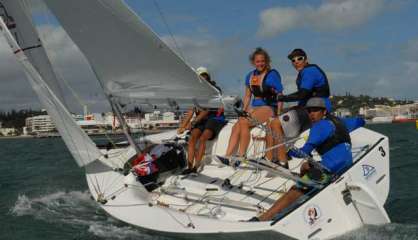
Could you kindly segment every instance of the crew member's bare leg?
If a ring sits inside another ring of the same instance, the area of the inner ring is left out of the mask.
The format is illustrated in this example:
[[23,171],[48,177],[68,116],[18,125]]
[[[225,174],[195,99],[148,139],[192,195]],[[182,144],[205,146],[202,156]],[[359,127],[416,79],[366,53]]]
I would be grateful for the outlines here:
[[188,143],[188,168],[191,169],[192,169],[194,165],[195,147],[195,146],[198,140],[202,133],[200,129],[196,128],[191,131],[191,135],[189,140]]
[[232,128],[230,137],[227,149],[225,156],[228,157],[232,155],[236,150],[239,142],[240,136],[240,132],[239,119],[234,125]]
[[303,176],[309,171],[310,167],[310,166],[308,162],[305,162],[301,165],[300,170],[300,174],[301,178]]
[[213,135],[213,131],[209,129],[205,129],[201,135],[199,139],[199,145],[197,153],[195,157],[195,162],[194,166],[197,170],[200,167],[201,161],[204,155],[206,147],[206,143]]
[[[266,221],[270,220],[278,213],[286,208],[291,204],[296,201],[299,197],[303,195],[303,192],[302,192],[294,186],[292,188],[273,204],[273,206],[264,213],[257,218],[261,221]],[[303,163],[300,169],[300,175],[301,177],[307,173],[310,167],[308,162],[304,162],[306,163]]]
[[[239,156],[244,156],[247,150],[250,140],[250,132],[253,125],[249,120],[245,118],[246,119],[242,118],[244,119],[240,122],[240,141],[239,152]],[[258,121],[258,123],[262,123],[266,122],[272,117],[274,113],[272,108],[267,106],[262,106],[254,109],[251,113],[251,117]]]
[[276,201],[272,207],[267,211],[257,218],[261,221],[267,221],[273,219],[276,214],[282,211],[295,201],[301,196],[303,195],[303,193],[295,187],[292,187],[288,192],[283,195],[280,199]]
[[240,156],[245,156],[246,154],[247,148],[249,144],[250,140],[250,132],[251,128],[249,120],[245,118],[241,118],[238,123],[239,123],[240,131],[239,145],[238,154]]

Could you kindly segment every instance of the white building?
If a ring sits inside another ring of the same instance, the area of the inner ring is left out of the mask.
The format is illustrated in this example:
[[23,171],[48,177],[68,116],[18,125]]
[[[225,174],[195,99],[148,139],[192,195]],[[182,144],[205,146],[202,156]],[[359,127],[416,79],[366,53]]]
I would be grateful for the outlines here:
[[418,103],[414,103],[412,104],[398,105],[391,107],[392,106],[382,105],[376,105],[375,108],[360,108],[360,109],[359,113],[367,118],[382,117],[391,117],[406,116],[413,117],[417,115],[418,109]]
[[162,118],[163,121],[174,121],[175,119],[175,113],[171,112],[164,112]]
[[150,121],[154,121],[161,120],[160,111],[155,111],[152,113],[146,113],[145,116],[145,120],[149,122]]
[[337,110],[336,108],[335,114],[336,116],[344,118],[345,117],[350,117],[351,115],[351,113],[349,109],[345,108],[338,108]]
[[46,133],[49,132],[55,132],[56,130],[55,126],[51,119],[52,118],[48,115],[41,115],[37,116],[26,118],[25,123],[27,130],[28,134]]
[[17,132],[15,128],[0,128],[0,134],[3,136],[13,136],[17,135]]

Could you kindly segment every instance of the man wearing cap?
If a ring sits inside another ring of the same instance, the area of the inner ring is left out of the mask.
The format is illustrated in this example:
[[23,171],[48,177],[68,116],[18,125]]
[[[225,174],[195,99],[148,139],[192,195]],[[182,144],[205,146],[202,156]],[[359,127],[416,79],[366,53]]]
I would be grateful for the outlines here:
[[[300,173],[301,178],[305,180],[313,180],[325,184],[329,183],[332,175],[341,175],[352,163],[351,142],[349,132],[350,132],[364,125],[364,120],[357,118],[349,118],[342,120],[329,114],[326,107],[326,103],[324,99],[319,97],[315,97],[309,99],[305,107],[312,123],[308,139],[302,148],[293,148],[288,153],[289,157],[306,158],[311,159],[311,152],[315,149],[321,157],[321,163],[316,163],[312,161],[306,162],[301,166]],[[286,208],[304,194],[314,189],[300,183],[297,183],[267,211],[258,217],[254,217],[249,221],[265,221],[273,219],[275,215]]]
[[214,80],[212,80],[207,68],[202,66],[198,68],[197,67],[196,72],[199,76],[200,77],[207,81],[212,87],[216,88],[219,93],[222,94],[222,90],[221,89],[216,83]]
[[328,112],[331,112],[331,103],[329,99],[330,93],[330,89],[327,77],[323,70],[315,64],[309,64],[306,52],[302,49],[295,49],[288,55],[288,59],[291,60],[293,67],[297,70],[298,74],[296,81],[297,87],[297,91],[291,94],[278,96],[278,101],[287,102],[293,102],[297,101],[299,106],[305,106],[307,101],[312,97],[319,97],[324,98]]
[[[178,134],[183,134],[186,130],[190,130],[190,138],[188,142],[188,168],[181,174],[197,173],[204,155],[207,141],[215,139],[227,122],[224,113],[223,105],[217,108],[195,106],[187,112],[185,117],[179,127],[177,131]],[[215,81],[212,80],[208,71],[205,67],[199,67],[195,71],[201,79],[206,81],[213,87],[217,89],[220,94],[222,93],[221,89],[217,86]],[[197,150],[195,149],[197,144]]]

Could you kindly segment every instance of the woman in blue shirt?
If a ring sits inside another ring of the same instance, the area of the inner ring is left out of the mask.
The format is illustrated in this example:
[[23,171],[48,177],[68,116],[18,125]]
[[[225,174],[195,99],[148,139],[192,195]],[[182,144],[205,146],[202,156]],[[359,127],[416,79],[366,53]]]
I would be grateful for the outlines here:
[[[282,109],[283,104],[276,101],[276,94],[282,94],[283,89],[279,72],[276,70],[271,68],[271,62],[269,54],[263,48],[257,48],[250,56],[250,61],[255,69],[247,74],[245,80],[245,93],[243,110],[249,113],[249,115],[260,123],[266,122],[271,118],[279,113]],[[233,127],[226,154],[226,157],[230,157],[239,145],[238,156],[245,156],[250,140],[250,131],[254,124],[250,122],[248,118],[240,117],[238,121]],[[270,140],[267,145],[271,145]]]

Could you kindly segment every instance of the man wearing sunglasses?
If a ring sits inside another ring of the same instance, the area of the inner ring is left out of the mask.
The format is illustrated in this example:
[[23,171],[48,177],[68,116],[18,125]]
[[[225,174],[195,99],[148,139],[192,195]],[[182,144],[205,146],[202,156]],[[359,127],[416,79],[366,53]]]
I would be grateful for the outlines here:
[[287,56],[298,73],[296,81],[297,87],[297,91],[291,94],[278,96],[278,101],[287,102],[293,102],[297,101],[299,106],[305,106],[310,97],[321,97],[325,99],[326,105],[328,112],[331,112],[331,103],[329,99],[330,93],[330,89],[327,77],[323,70],[318,66],[314,64],[309,64],[306,52],[302,49],[295,49]]
[[[329,98],[330,94],[330,90],[327,77],[323,70],[314,64],[309,64],[306,52],[302,49],[296,48],[288,55],[288,59],[291,60],[293,67],[299,72],[296,81],[297,87],[297,91],[288,95],[277,95],[276,98],[278,102],[298,102],[298,107],[291,109],[304,117],[306,114],[302,107],[304,107],[309,99],[313,97],[319,97],[324,99],[328,114],[332,111],[331,103]],[[286,123],[281,122],[280,118],[270,122],[269,126],[275,134],[274,144],[277,144],[283,141],[284,132],[283,125]],[[285,167],[288,167],[287,159],[282,156],[284,155],[279,153],[283,151],[282,148],[276,148],[274,156],[277,156],[277,162],[274,158],[274,161]],[[302,125],[306,125],[305,123],[301,123]]]
[[[305,180],[312,180],[325,185],[329,183],[334,175],[340,175],[352,164],[351,141],[349,133],[350,132],[364,125],[364,120],[359,118],[352,118],[340,119],[328,113],[324,99],[319,97],[314,97],[309,99],[305,107],[312,123],[308,139],[302,148],[293,148],[287,154],[292,157],[309,159],[313,150],[316,150],[321,157],[321,163],[312,161],[306,162],[301,166],[300,173],[301,178]],[[273,219],[275,215],[289,206],[301,196],[315,189],[297,182],[286,194],[274,203],[270,209],[258,217],[254,217],[248,221],[267,221]]]

